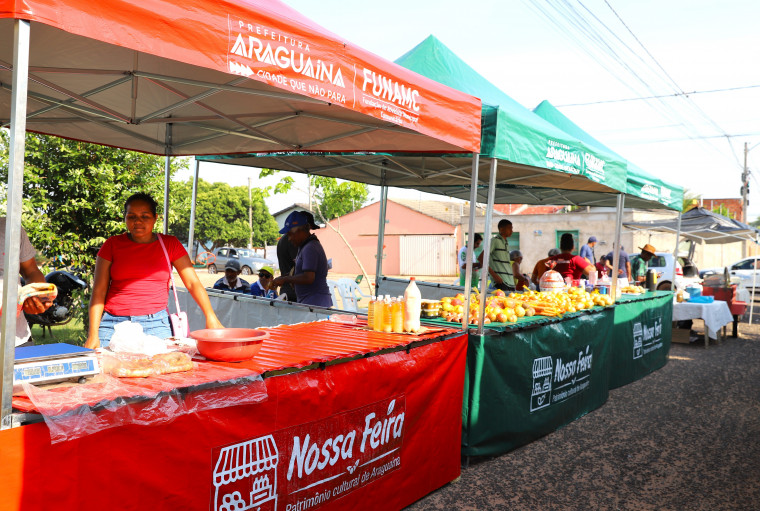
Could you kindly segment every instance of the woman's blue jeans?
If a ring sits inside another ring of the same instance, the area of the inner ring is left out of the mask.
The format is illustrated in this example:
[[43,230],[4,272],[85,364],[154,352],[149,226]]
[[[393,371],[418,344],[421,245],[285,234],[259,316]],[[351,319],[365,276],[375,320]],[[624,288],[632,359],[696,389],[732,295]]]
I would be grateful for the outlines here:
[[101,321],[98,333],[101,347],[107,347],[114,333],[114,328],[116,324],[126,321],[131,321],[134,323],[138,323],[143,327],[143,332],[147,335],[152,335],[164,339],[172,336],[171,327],[169,322],[167,310],[162,310],[157,313],[137,316],[116,316],[104,311]]

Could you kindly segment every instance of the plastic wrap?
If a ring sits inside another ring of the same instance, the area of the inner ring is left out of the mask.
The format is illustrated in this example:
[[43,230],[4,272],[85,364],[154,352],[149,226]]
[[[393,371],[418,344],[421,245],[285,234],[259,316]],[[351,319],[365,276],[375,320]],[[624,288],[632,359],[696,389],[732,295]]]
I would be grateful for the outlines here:
[[103,373],[87,384],[53,388],[46,390],[27,383],[21,383],[24,391],[49,428],[51,444],[83,437],[105,429],[132,424],[147,426],[170,422],[182,415],[206,410],[258,403],[267,399],[266,386],[260,375],[246,369],[200,363],[195,363],[193,371],[155,376],[147,378],[117,378]]
[[102,353],[100,360],[102,372],[111,376],[122,378],[143,378],[151,376],[189,371],[195,367],[189,354],[179,351],[158,354],[150,357],[144,355],[131,353]]

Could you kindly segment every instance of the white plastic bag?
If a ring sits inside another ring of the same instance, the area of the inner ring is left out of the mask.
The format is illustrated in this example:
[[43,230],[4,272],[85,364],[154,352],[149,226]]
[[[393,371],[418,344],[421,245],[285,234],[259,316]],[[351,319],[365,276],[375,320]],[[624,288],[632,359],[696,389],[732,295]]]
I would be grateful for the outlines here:
[[136,353],[152,356],[158,354],[170,352],[165,341],[155,336],[145,334],[141,325],[130,321],[125,321],[115,325],[114,332],[108,347],[112,351],[117,353],[121,352]]

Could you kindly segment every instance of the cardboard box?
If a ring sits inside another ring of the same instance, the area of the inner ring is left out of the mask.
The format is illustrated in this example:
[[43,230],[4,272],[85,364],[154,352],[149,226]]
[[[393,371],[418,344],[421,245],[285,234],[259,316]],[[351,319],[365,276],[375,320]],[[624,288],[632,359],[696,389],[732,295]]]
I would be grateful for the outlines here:
[[691,339],[696,337],[695,333],[688,329],[677,328],[676,323],[673,323],[672,334],[672,342],[677,343],[685,343],[687,344],[691,342]]

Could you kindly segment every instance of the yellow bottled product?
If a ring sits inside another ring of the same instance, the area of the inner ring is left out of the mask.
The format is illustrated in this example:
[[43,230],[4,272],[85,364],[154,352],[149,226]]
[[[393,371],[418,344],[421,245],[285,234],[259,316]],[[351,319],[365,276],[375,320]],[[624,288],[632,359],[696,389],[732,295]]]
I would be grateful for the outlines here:
[[395,333],[403,333],[403,322],[404,318],[403,307],[403,303],[401,297],[398,297],[392,304],[392,331]]
[[393,321],[392,314],[392,305],[394,300],[387,296],[384,302],[384,310],[382,328],[382,332],[388,333],[392,332],[392,325]]
[[367,322],[368,322],[367,326],[370,330],[374,328],[374,309],[376,301],[376,297],[371,297],[368,305]]
[[384,302],[384,296],[380,295],[375,302],[374,308],[373,329],[374,331],[381,332],[383,331],[383,324],[385,311]]

